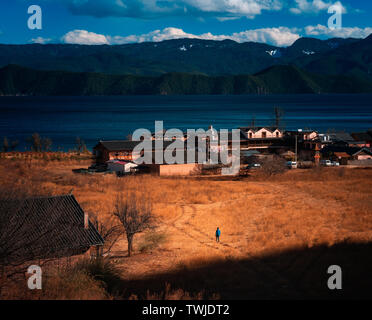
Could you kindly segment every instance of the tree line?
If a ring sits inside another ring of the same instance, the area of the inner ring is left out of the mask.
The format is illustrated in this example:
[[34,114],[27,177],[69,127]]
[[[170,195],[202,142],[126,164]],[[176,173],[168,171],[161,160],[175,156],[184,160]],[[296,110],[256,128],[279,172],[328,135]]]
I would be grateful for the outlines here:
[[[53,144],[52,139],[45,137],[41,137],[39,133],[35,133],[26,139],[26,140],[29,145],[29,150],[36,152],[50,152]],[[15,151],[19,144],[19,140],[14,140],[10,141],[6,136],[3,139],[2,145],[0,150],[3,152],[8,152]],[[84,140],[79,137],[76,137],[75,142],[74,149],[78,154],[82,153],[86,153],[88,150]]]

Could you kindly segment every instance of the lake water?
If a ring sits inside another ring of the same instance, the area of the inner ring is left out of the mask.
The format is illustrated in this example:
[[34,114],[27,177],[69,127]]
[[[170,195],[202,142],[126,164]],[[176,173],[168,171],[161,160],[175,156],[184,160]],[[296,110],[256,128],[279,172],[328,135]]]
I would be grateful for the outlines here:
[[250,125],[253,116],[256,120],[256,125],[273,125],[274,111],[275,105],[284,110],[283,123],[286,129],[310,128],[324,132],[330,129],[349,132],[364,131],[372,127],[372,95],[273,95],[263,96],[248,95],[244,96],[132,96],[110,97],[0,97],[0,146],[5,135],[10,140],[19,140],[19,151],[30,147],[26,139],[36,131],[43,137],[52,138],[54,150],[68,150],[73,148],[77,136],[83,138],[89,148],[93,147],[98,140],[123,139],[137,128],[146,128],[154,132],[154,120],[163,120],[165,128],[193,129],[202,128],[207,129],[210,124],[219,129],[228,129]]

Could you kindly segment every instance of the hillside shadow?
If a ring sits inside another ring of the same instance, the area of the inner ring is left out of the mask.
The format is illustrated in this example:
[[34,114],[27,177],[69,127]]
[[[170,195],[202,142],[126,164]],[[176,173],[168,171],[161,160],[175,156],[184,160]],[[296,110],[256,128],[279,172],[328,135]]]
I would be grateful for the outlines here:
[[[121,287],[121,298],[127,298],[134,293],[140,299],[146,299],[147,292],[154,293],[161,298],[164,293],[166,282],[170,285],[172,289],[181,289],[188,292],[193,296],[203,291],[203,299],[211,298],[216,294],[222,299],[372,299],[372,243],[340,243],[331,247],[321,246],[309,248],[289,250],[256,259],[224,259],[201,265],[194,262],[195,267],[177,266],[176,270],[172,272],[152,275],[142,279],[130,280],[123,280]],[[327,284],[328,279],[331,275],[326,273],[330,265],[339,265],[342,269],[342,290],[329,290]]]

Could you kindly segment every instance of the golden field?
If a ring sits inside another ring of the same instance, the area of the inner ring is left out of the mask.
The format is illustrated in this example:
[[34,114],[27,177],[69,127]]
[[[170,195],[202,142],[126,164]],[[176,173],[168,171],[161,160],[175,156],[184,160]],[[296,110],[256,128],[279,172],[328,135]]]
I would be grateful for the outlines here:
[[[102,222],[113,221],[114,204],[118,193],[133,190],[141,196],[151,198],[157,223],[156,230],[137,235],[134,239],[134,255],[127,258],[127,244],[124,234],[113,248],[111,259],[120,270],[122,282],[115,294],[125,298],[186,298],[190,297],[211,298],[291,298],[339,297],[327,289],[327,266],[337,263],[346,269],[345,289],[343,293],[345,297],[364,297],[369,294],[367,287],[372,282],[363,278],[368,269],[372,272],[371,256],[372,230],[372,170],[333,168],[325,169],[293,170],[267,179],[257,174],[242,178],[208,177],[169,178],[147,175],[118,178],[114,175],[86,175],[73,173],[72,169],[87,167],[90,161],[0,160],[0,174],[3,185],[15,185],[42,194],[65,194],[72,191],[84,210]],[[216,244],[214,234],[217,227],[221,229],[221,242]],[[152,245],[147,245],[152,238],[159,239]]]

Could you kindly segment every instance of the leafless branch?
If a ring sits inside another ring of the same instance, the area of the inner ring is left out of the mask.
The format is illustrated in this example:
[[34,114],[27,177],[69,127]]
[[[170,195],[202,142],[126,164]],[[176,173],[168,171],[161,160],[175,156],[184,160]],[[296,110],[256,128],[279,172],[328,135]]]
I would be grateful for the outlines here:
[[135,234],[140,233],[146,230],[146,229],[153,228],[155,225],[154,217],[152,213],[152,205],[150,199],[146,199],[145,197],[139,197],[136,193],[132,192],[133,193],[127,193],[125,197],[122,193],[116,198],[114,214],[120,221],[124,228],[125,232],[128,242],[128,256],[130,256],[133,250],[133,239]]

